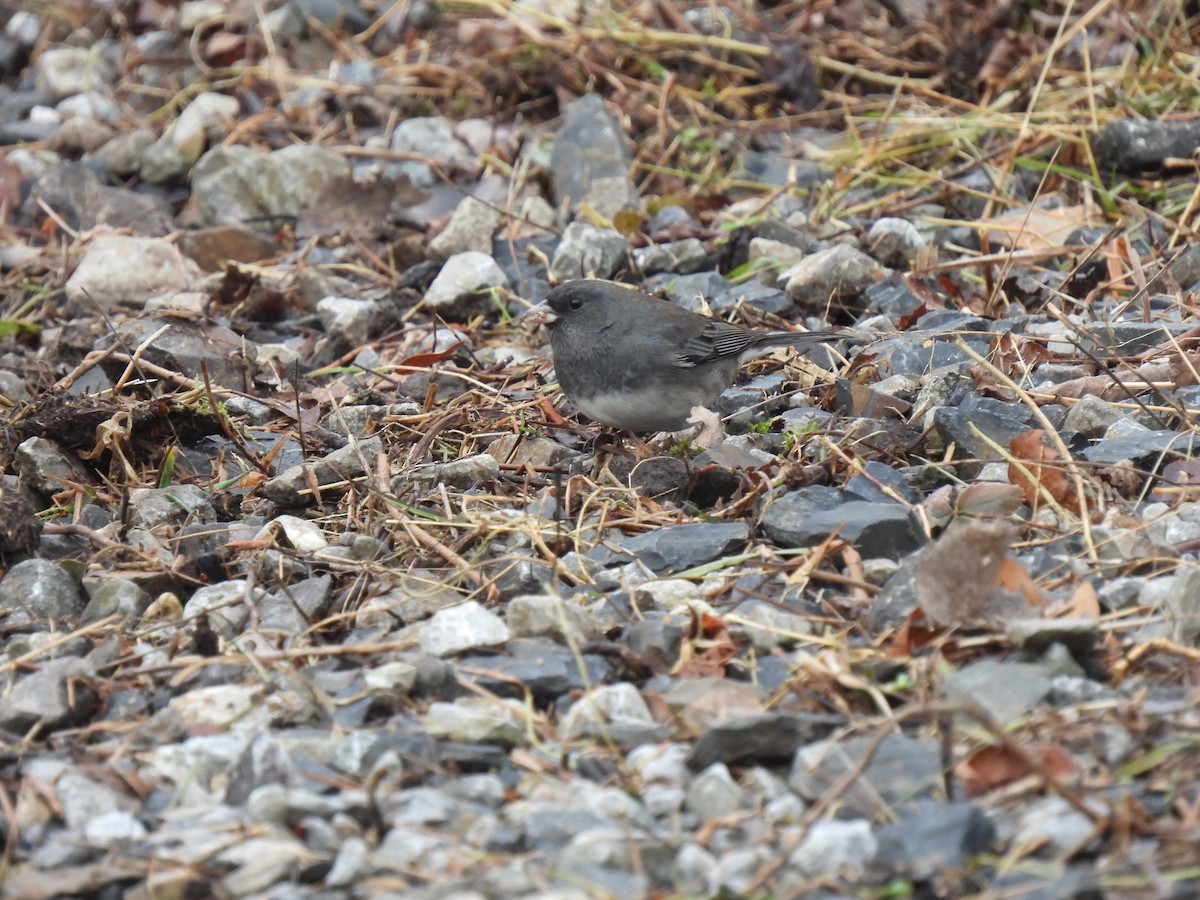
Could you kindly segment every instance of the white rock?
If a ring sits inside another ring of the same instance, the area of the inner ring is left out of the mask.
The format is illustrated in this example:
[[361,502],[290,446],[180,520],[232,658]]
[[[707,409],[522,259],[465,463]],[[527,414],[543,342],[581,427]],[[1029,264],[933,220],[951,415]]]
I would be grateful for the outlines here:
[[426,652],[439,656],[447,656],[470,649],[493,646],[505,643],[510,637],[509,629],[500,617],[486,609],[476,601],[469,601],[460,605],[440,610],[419,628],[420,644]]

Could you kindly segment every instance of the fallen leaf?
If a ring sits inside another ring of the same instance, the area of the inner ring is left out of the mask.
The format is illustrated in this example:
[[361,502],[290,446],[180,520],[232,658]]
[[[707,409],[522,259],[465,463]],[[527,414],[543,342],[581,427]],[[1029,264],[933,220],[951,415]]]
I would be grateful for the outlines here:
[[956,515],[978,517],[1007,517],[1017,510],[1023,501],[1023,494],[1016,485],[987,482],[977,482],[967,486],[957,496],[954,509]]
[[727,664],[737,656],[737,646],[730,635],[723,620],[709,613],[692,608],[692,623],[688,633],[681,641],[679,660],[672,673],[680,677],[724,677]]
[[404,367],[419,368],[426,368],[451,358],[463,343],[459,341],[441,351],[416,354],[405,359],[399,364]]
[[1039,429],[1032,429],[1013,438],[1010,447],[1012,455],[1023,464],[1009,463],[1009,481],[1021,489],[1028,504],[1035,509],[1043,504],[1047,495],[1065,508],[1078,514],[1082,511],[1083,504],[1075,486],[1065,470],[1065,464],[1058,452],[1044,442],[1045,431]]
[[1010,245],[1015,249],[1044,249],[1065,246],[1070,236],[1079,229],[1093,225],[1092,210],[1087,206],[1080,204],[1053,209],[1031,208],[1016,209],[982,221],[978,225],[1008,236]]
[[1038,768],[1031,767],[1027,761],[1028,757],[1012,747],[1004,745],[992,745],[980,749],[954,767],[955,773],[962,781],[967,796],[978,796],[996,788],[1006,785],[1039,771],[1056,779],[1065,778],[1075,774],[1077,767],[1071,755],[1059,745],[1048,745],[1029,751],[1028,756],[1036,760]]
[[1082,580],[1077,586],[1070,599],[1064,606],[1061,612],[1062,617],[1073,618],[1099,618],[1101,614],[1100,603],[1096,589],[1090,581]]
[[1012,526],[1000,520],[961,519],[951,524],[937,540],[922,550],[915,564],[914,584],[918,604],[932,624],[943,626],[971,626],[1004,619],[1013,614],[1028,614],[1028,605],[1040,602],[1040,593],[1021,567],[1006,552],[1017,534]]
[[918,650],[930,644],[941,633],[940,629],[931,626],[922,609],[918,607],[911,612],[902,625],[894,634],[890,645],[886,651],[886,655],[893,658],[909,658]]

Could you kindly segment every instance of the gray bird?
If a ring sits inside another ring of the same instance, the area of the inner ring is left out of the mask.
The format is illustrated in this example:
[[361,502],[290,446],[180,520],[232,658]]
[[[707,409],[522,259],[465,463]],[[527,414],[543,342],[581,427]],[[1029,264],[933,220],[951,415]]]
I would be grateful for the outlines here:
[[847,337],[837,332],[754,332],[693,312],[625,286],[606,281],[582,280],[557,285],[529,314],[549,326],[559,387],[586,416],[600,423],[633,432],[673,431],[685,428],[694,406],[710,407],[734,381],[741,364],[778,346],[800,347]]

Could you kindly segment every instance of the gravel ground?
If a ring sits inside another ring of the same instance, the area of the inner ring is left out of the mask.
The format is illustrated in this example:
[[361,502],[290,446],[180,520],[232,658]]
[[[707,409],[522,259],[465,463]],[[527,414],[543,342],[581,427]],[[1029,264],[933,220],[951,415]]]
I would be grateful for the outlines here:
[[[1200,247],[1193,245],[1198,103],[1191,82],[1198,31],[1187,4],[1164,4],[1156,22],[1136,2],[989,11],[965,3],[724,5],[407,4],[146,2],[0,11],[0,400],[5,405],[0,480],[0,819],[3,897],[183,898],[1194,897],[1200,889],[1197,822],[1200,498],[1191,493],[1200,373]],[[608,277],[748,327],[853,327],[855,338],[757,360],[720,400],[721,434],[611,435],[582,418],[558,392],[546,337],[516,320],[552,283]]]

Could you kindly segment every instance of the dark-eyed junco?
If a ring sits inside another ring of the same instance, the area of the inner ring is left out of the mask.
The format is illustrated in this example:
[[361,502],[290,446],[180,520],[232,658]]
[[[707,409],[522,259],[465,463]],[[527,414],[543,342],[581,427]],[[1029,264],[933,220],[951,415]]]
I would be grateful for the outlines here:
[[672,431],[685,428],[694,406],[709,407],[733,382],[740,366],[747,360],[780,346],[802,346],[843,337],[836,332],[751,332],[715,318],[703,316],[631,288],[606,281],[580,280],[557,285],[531,313],[548,324],[559,386],[584,414],[601,423],[632,432]]

